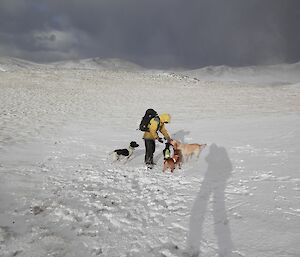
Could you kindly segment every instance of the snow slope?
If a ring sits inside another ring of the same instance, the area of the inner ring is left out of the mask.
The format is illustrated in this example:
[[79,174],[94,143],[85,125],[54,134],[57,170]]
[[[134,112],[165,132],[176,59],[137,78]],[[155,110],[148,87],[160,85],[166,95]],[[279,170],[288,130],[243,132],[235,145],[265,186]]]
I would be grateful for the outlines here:
[[[196,80],[191,77],[165,71],[149,71],[141,69],[90,68],[85,65],[73,69],[71,64],[66,63],[58,68],[35,64],[36,69],[8,69],[0,74],[0,236],[0,257],[19,256],[25,257],[56,256],[198,256],[207,257],[216,256],[275,257],[299,256],[300,222],[299,131],[300,121],[299,80],[292,85],[280,85],[279,79],[276,87],[265,84],[261,87],[225,80]],[[158,143],[155,155],[157,167],[150,171],[145,169],[143,163],[144,148],[141,132],[135,130],[145,110],[149,107],[172,114],[172,122],[167,126],[173,138],[188,142],[209,143],[198,160],[192,160],[174,173],[162,173],[162,145]],[[127,163],[112,163],[108,154],[115,148],[126,147],[131,140],[136,140],[140,145],[131,161]]]
[[62,69],[60,68],[67,69],[95,69],[100,70],[98,69],[107,70],[139,70],[142,68],[141,67],[133,63],[119,59],[115,58],[104,59],[98,58],[91,58],[87,59],[72,61],[64,61],[53,63],[48,64],[48,66],[52,67],[55,69]]
[[260,86],[267,85],[276,85],[293,84],[300,81],[300,62],[292,64],[285,64],[265,66],[256,66],[240,67],[218,66],[212,66],[206,67],[199,69],[182,72],[184,73],[182,74],[202,80],[224,81],[228,81],[242,83],[260,85]]
[[6,57],[0,57],[0,71],[11,71],[43,70],[41,71],[50,70],[62,70],[60,69],[67,70],[118,70],[129,71],[140,70],[143,68],[131,62],[115,58],[111,58],[103,59],[99,58],[79,59],[75,60],[54,62],[50,63],[46,63],[40,64],[16,58]]

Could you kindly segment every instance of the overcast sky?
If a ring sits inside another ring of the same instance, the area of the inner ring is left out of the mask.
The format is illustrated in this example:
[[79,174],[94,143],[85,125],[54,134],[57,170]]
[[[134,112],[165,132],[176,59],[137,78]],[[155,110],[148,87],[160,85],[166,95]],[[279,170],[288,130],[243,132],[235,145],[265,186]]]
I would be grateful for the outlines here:
[[120,58],[151,67],[167,67],[178,66],[194,68],[209,65],[225,65],[238,66],[262,64],[269,64],[300,61],[300,0],[0,0],[0,56],[12,56],[42,62],[79,58],[99,57],[112,58]]

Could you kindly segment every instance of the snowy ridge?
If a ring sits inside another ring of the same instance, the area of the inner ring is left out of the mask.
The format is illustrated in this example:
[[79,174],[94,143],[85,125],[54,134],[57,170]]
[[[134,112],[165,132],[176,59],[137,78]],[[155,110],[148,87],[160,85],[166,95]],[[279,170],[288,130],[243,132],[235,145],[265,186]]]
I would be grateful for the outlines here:
[[265,66],[234,67],[224,66],[211,66],[189,71],[181,73],[202,80],[227,81],[236,81],[264,85],[262,84],[275,85],[293,84],[300,81],[300,62],[292,64],[285,64]]
[[[168,71],[154,70],[150,71],[151,73],[190,83],[197,84],[200,80],[200,82],[208,84],[212,82],[217,82],[241,84],[243,83],[246,85],[252,84],[261,86],[268,85],[281,85],[296,84],[300,82],[300,62],[296,63],[261,66],[235,67],[224,66],[210,66],[199,69],[181,71],[177,70],[172,72]],[[23,70],[56,70],[60,69],[67,70],[92,70],[122,72],[150,72],[140,66],[131,62],[116,58],[94,58],[62,61],[44,64],[40,64],[16,58],[6,57],[0,57],[0,72]]]
[[59,69],[74,70],[96,70],[127,71],[137,71],[142,69],[141,67],[131,62],[115,58],[107,59],[103,58],[95,58],[83,59],[64,61],[55,62],[42,64],[32,62],[16,58],[6,57],[0,57],[0,71],[4,71],[31,70],[48,70],[46,69],[55,70]]
[[75,69],[92,69],[113,70],[139,70],[142,68],[141,67],[133,63],[123,60],[115,58],[116,59],[110,58],[112,59],[92,58],[88,58],[90,59],[85,59],[73,61],[64,61],[48,64],[53,68]]
[[0,57],[0,70],[5,71],[11,71],[24,70],[35,69],[43,67],[43,65],[41,64],[39,64],[25,60],[17,58],[9,57]]

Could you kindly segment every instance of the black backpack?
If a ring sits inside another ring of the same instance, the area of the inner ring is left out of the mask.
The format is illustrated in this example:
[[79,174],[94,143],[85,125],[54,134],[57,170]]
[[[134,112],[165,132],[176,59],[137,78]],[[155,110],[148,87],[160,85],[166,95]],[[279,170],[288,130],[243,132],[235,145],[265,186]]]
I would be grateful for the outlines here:
[[156,111],[152,109],[147,109],[145,114],[141,121],[139,126],[139,130],[144,131],[144,132],[149,131],[148,126],[149,123],[152,118],[157,117],[158,117],[158,115]]

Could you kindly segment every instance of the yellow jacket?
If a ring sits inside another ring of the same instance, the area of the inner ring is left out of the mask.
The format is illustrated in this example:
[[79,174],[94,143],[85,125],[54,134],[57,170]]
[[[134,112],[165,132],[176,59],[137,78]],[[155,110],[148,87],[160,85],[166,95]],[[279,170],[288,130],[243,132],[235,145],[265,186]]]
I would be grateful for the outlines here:
[[152,118],[149,123],[148,127],[149,131],[145,132],[143,138],[146,139],[150,139],[155,140],[159,138],[157,131],[160,131],[167,140],[170,140],[170,137],[168,132],[165,127],[165,123],[169,123],[171,118],[170,115],[165,113],[160,115],[159,114],[160,122],[155,118]]

